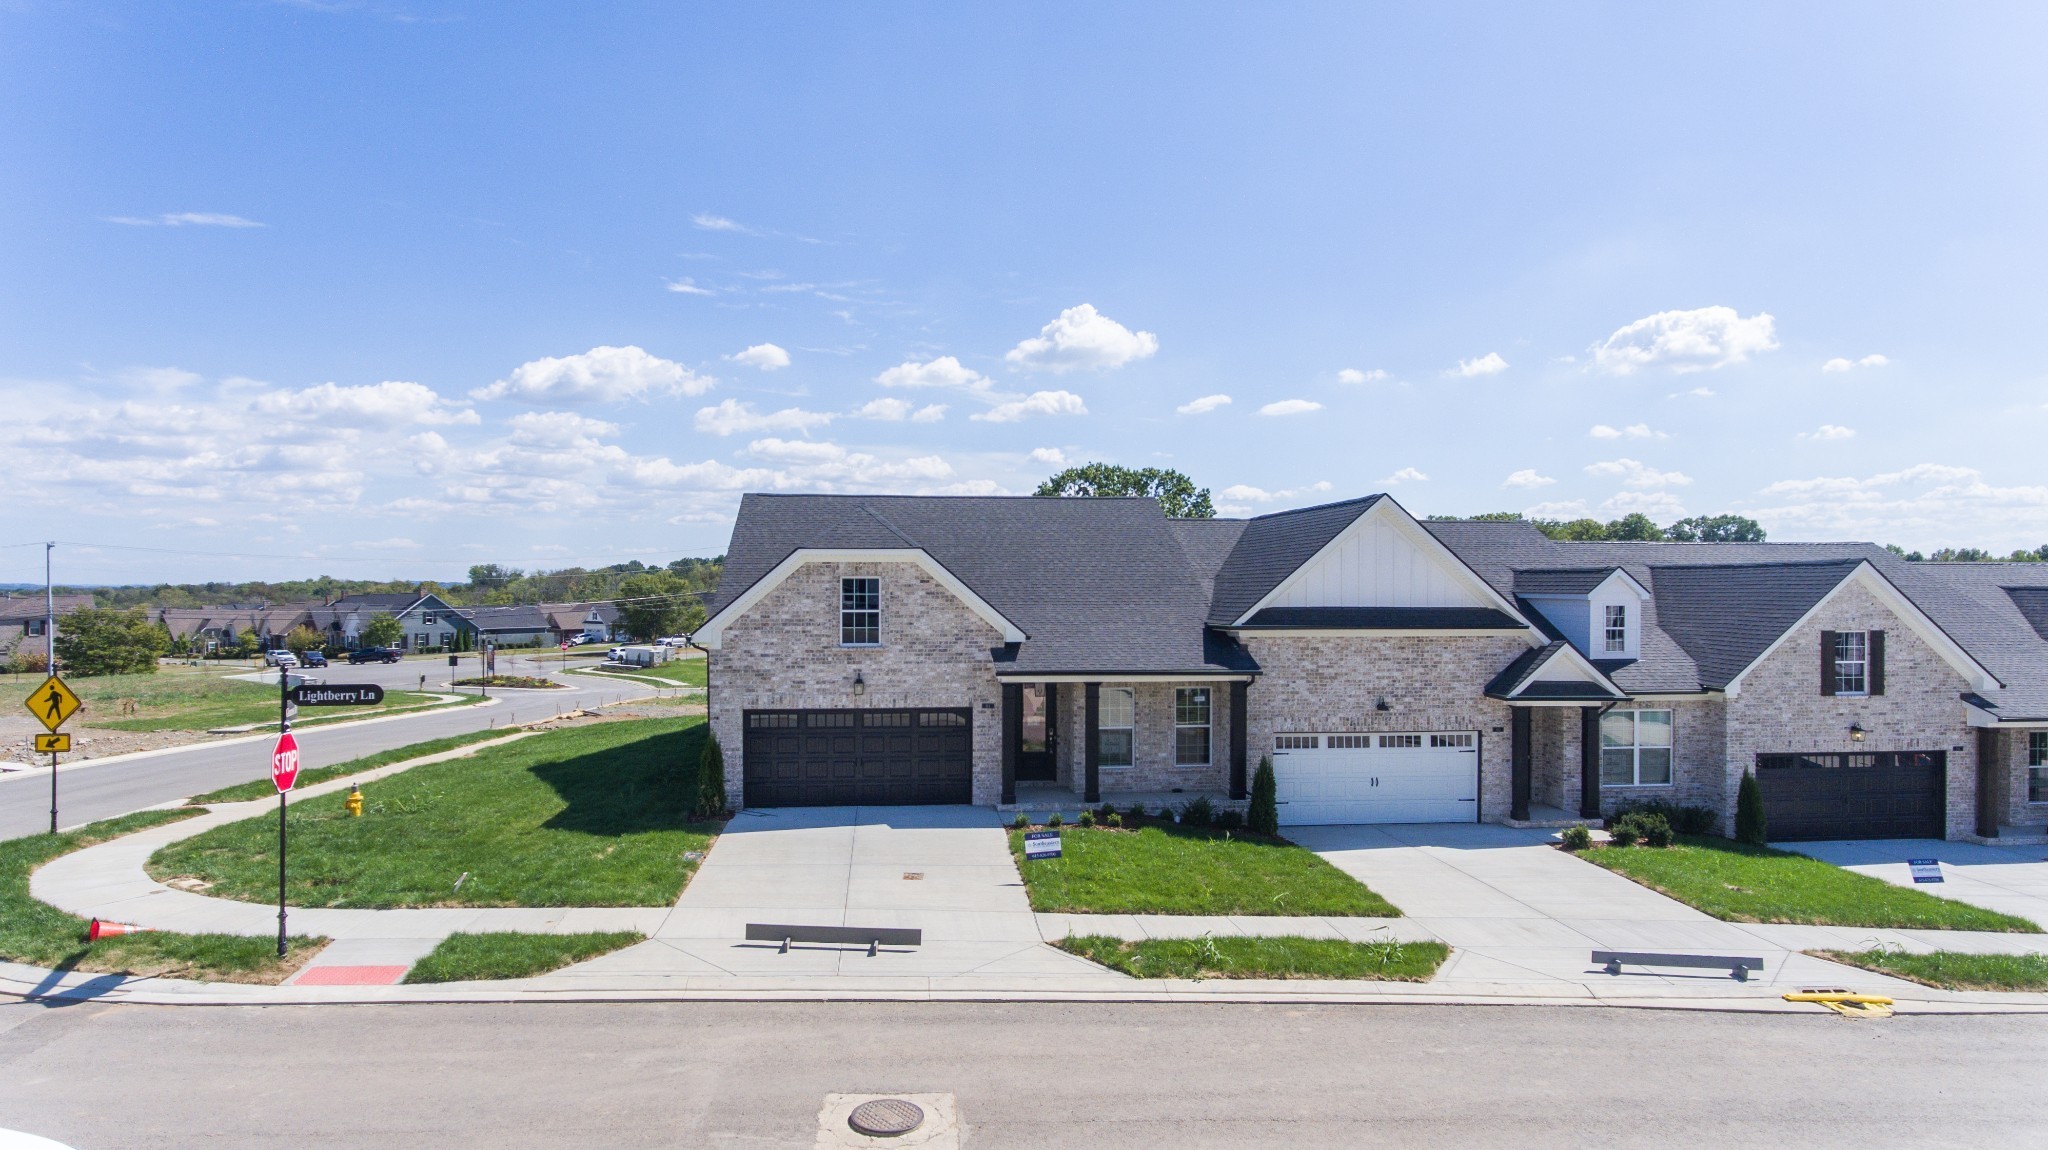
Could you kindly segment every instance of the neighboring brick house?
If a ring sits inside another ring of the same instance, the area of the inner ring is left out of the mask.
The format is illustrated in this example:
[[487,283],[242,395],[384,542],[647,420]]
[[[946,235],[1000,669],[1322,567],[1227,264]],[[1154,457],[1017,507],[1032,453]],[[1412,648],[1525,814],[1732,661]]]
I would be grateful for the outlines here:
[[[0,666],[11,665],[17,654],[47,657],[48,647],[46,628],[50,604],[42,593],[19,595],[11,593],[0,595]],[[72,611],[95,607],[95,599],[91,594],[55,595],[53,608],[61,623],[62,616]]]
[[726,749],[729,794],[751,805],[941,802],[1011,804],[1024,792],[1114,802],[1122,795],[1242,798],[1261,758],[1274,761],[1285,823],[1593,820],[1625,803],[1654,800],[1711,808],[1728,827],[1742,773],[1757,772],[1776,837],[2000,837],[2002,828],[2048,827],[2048,566],[1909,564],[1870,544],[1638,544],[1553,542],[1525,522],[1416,521],[1386,495],[1242,520],[1166,520],[1153,500],[746,495],[718,590],[696,640],[709,650],[710,723]]

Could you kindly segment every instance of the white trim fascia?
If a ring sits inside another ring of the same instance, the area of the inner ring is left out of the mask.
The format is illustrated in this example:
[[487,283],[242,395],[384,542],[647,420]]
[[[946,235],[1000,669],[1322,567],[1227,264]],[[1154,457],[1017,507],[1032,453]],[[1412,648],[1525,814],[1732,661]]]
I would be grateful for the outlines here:
[[1498,701],[1512,707],[1550,707],[1579,709],[1591,706],[1603,706],[1620,704],[1636,701],[1631,697],[1627,697],[1604,700],[1577,700],[1531,699],[1512,697]]
[[1386,516],[1422,550],[1447,563],[1454,576],[1466,582],[1469,588],[1526,628],[1531,646],[1539,647],[1550,641],[1512,603],[1498,592],[1443,543],[1419,524],[1392,496],[1383,495],[1341,530],[1233,622],[1233,627],[1243,624],[1299,581],[1304,572],[1323,558],[1342,541],[1377,516]]
[[1864,560],[1729,681],[1723,690],[1727,698],[1736,698],[1747,675],[1771,656],[1796,632],[1805,626],[1853,582],[1859,584],[1912,630],[1978,691],[1996,690],[2004,686],[1989,670],[1979,663],[1916,606],[1868,561]]
[[1609,583],[1614,581],[1617,577],[1625,581],[1632,588],[1639,598],[1647,600],[1652,597],[1651,592],[1632,576],[1623,568],[1617,566],[1612,570],[1607,578],[1588,592],[1587,597],[1597,593]]
[[1212,673],[1206,674],[1121,672],[1100,674],[1060,673],[999,672],[996,676],[998,682],[1075,684],[1098,683],[1106,686],[1140,683],[1182,682],[1195,683],[1224,682],[1253,682],[1258,676],[1248,673]]
[[922,548],[833,549],[800,547],[696,630],[695,639],[707,649],[720,649],[723,630],[798,570],[809,563],[863,563],[912,562],[963,602],[970,610],[1002,635],[1004,643],[1022,643],[1027,636]]
[[1964,700],[1967,725],[1972,728],[1991,728],[2011,730],[2025,730],[2048,729],[2048,718],[2004,720],[1995,713]]
[[1518,626],[1484,629],[1355,628],[1324,628],[1233,627],[1221,629],[1234,638],[1259,637],[1333,637],[1354,636],[1377,637],[1494,637],[1524,633],[1526,628]]
[[1542,669],[1550,662],[1562,656],[1568,655],[1579,671],[1592,677],[1593,684],[1615,691],[1617,697],[1614,701],[1621,701],[1630,697],[1627,692],[1616,684],[1573,646],[1567,641],[1555,652],[1541,661],[1515,690],[1506,697],[1506,701],[1515,702],[1521,699],[1521,692],[1537,682]]

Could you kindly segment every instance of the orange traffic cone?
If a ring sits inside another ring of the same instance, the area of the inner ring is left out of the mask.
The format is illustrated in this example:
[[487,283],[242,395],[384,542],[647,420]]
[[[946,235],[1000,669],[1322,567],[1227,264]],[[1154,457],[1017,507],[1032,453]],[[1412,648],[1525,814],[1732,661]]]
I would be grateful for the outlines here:
[[146,931],[154,929],[135,925],[105,921],[95,918],[90,923],[88,934],[88,941],[96,941],[104,937],[111,937]]

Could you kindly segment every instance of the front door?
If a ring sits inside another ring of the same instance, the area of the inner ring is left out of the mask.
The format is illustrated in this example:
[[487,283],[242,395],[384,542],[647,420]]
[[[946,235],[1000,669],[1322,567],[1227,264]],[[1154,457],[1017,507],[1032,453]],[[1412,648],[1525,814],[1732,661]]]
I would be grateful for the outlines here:
[[1049,684],[1027,684],[1022,687],[1022,713],[1016,777],[1022,781],[1054,781],[1057,777],[1055,758],[1057,687]]

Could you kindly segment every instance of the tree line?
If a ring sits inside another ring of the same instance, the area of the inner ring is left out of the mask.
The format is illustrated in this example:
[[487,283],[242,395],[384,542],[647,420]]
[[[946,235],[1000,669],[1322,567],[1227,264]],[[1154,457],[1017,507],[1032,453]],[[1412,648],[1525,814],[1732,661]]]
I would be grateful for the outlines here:
[[580,567],[529,571],[497,564],[472,565],[467,583],[407,580],[352,580],[326,576],[304,580],[178,583],[119,586],[63,586],[58,593],[92,594],[100,607],[192,608],[332,600],[354,594],[435,594],[454,606],[502,606],[548,602],[599,601],[619,598],[625,581],[652,575],[662,587],[703,594],[715,589],[723,561],[721,557],[676,559],[665,565],[649,565],[636,560],[593,569]]

